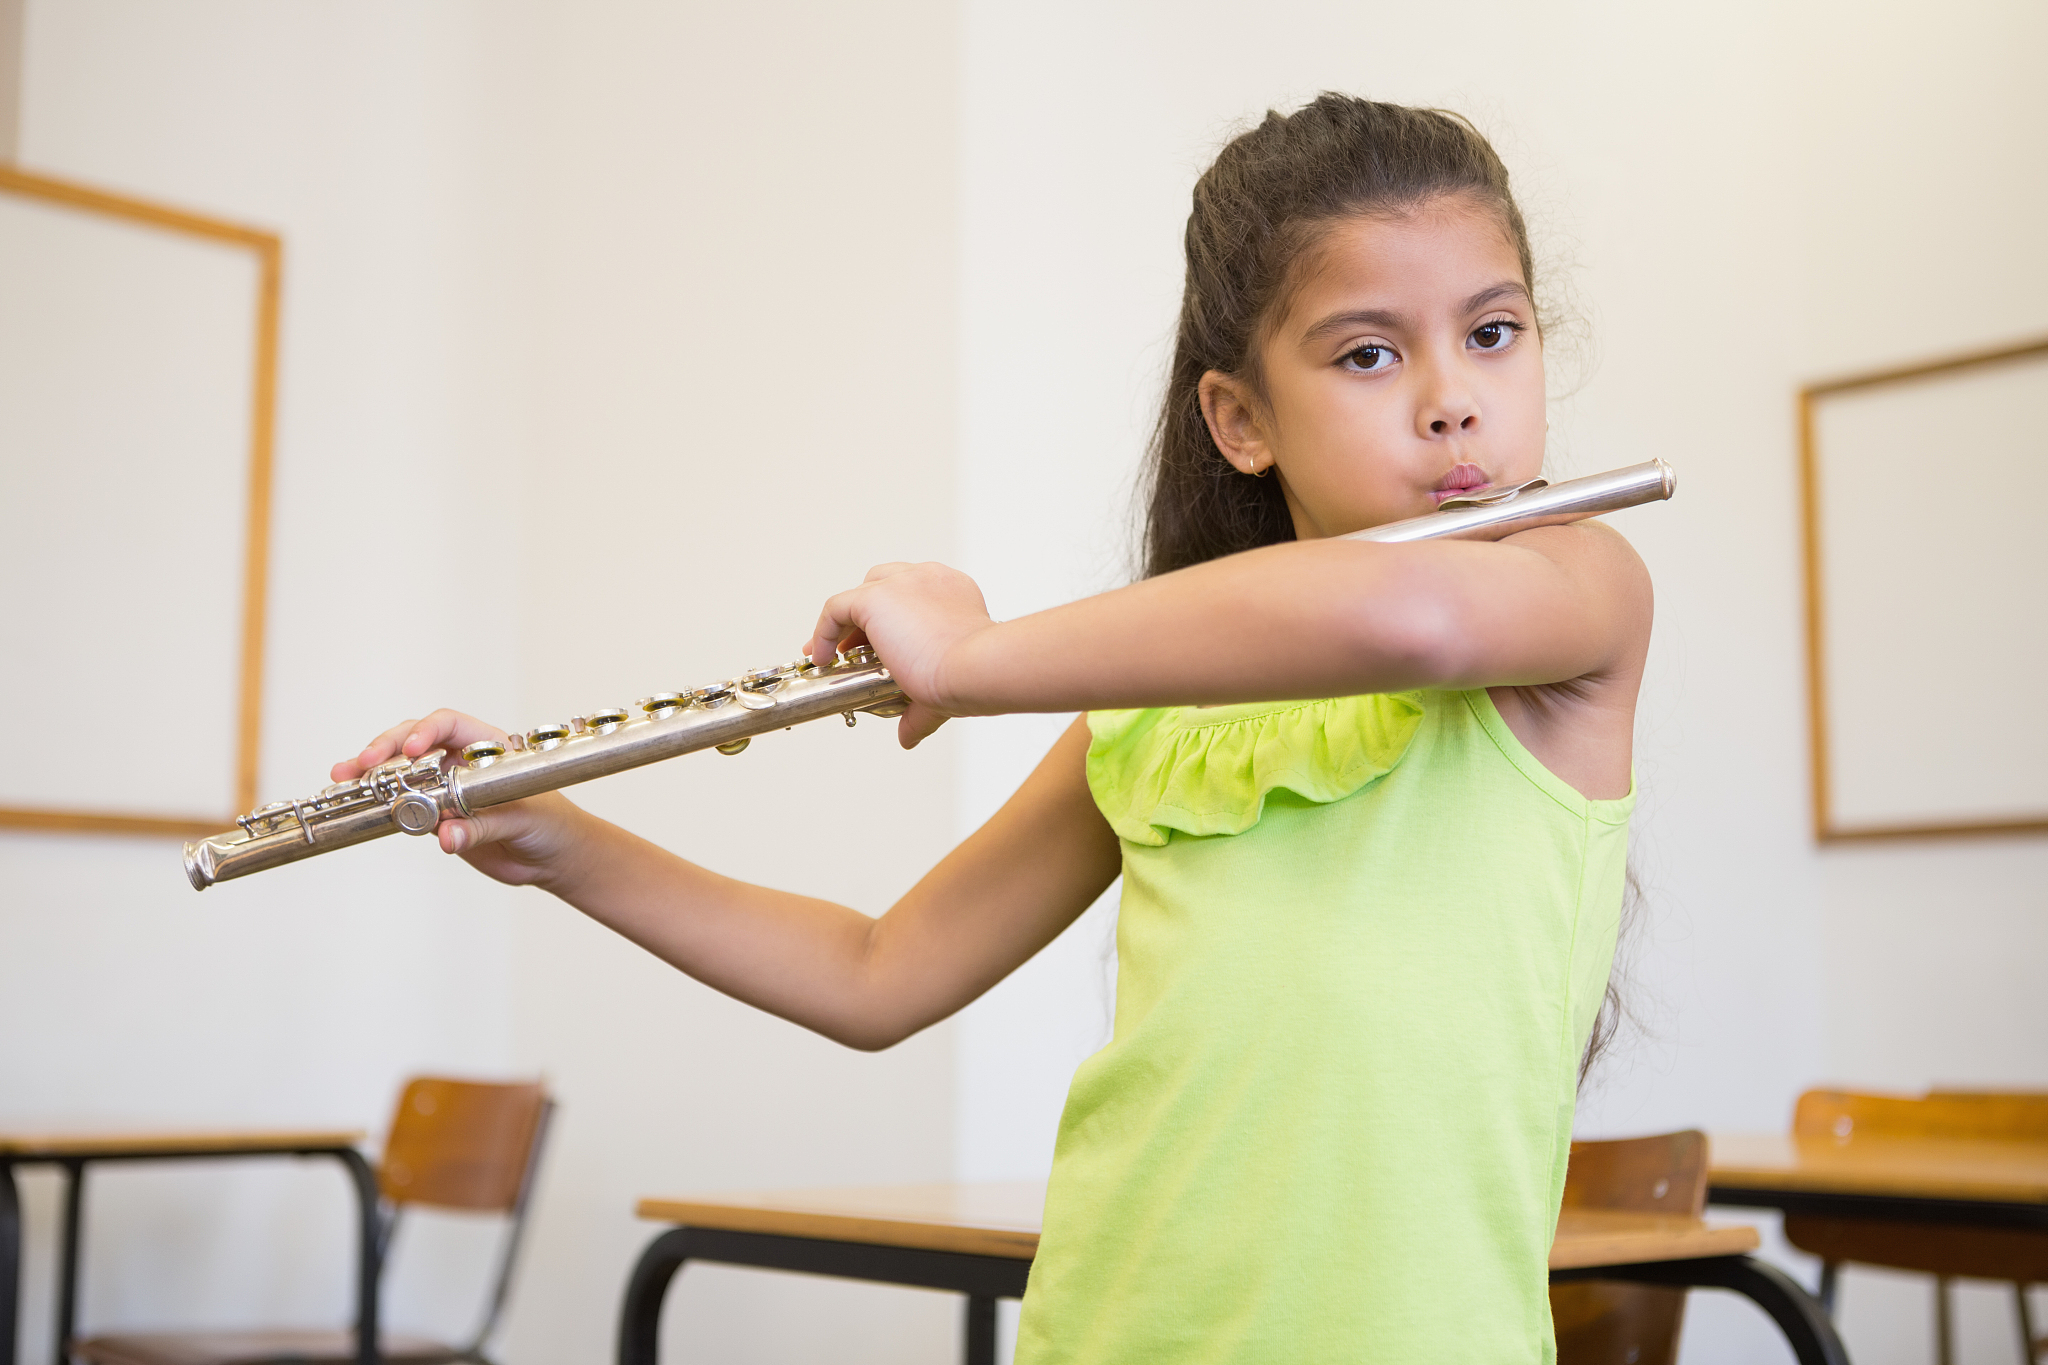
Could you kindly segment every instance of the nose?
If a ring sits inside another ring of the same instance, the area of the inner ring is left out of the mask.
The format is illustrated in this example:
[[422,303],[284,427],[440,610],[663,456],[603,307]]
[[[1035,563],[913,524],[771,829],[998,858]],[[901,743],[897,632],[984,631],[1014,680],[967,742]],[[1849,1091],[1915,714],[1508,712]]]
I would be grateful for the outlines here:
[[1426,439],[1443,439],[1456,435],[1473,435],[1480,427],[1480,414],[1476,394],[1456,365],[1434,368],[1427,378],[1416,412],[1418,434]]

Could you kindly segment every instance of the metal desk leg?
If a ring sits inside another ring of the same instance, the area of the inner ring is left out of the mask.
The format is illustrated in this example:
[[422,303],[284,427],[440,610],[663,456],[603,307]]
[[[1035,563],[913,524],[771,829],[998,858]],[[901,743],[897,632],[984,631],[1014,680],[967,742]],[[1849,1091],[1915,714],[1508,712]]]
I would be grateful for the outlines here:
[[13,1163],[0,1157],[0,1365],[15,1365],[16,1357],[21,1239],[21,1220]]
[[631,1273],[622,1309],[618,1345],[618,1365],[658,1365],[659,1327],[664,1298],[672,1278],[689,1257],[691,1240],[689,1228],[674,1228],[658,1236],[643,1252]]
[[967,1299],[965,1313],[964,1365],[996,1365],[997,1329],[997,1299],[971,1294]]
[[1750,1298],[1773,1319],[1793,1349],[1800,1365],[1849,1365],[1847,1353],[1828,1316],[1813,1297],[1776,1267],[1750,1256],[1728,1256],[1554,1272],[1551,1281],[1606,1280],[1688,1287],[1723,1288]]
[[660,1318],[666,1293],[675,1274],[690,1259],[953,1291],[967,1295],[966,1356],[969,1365],[995,1365],[996,1299],[1023,1295],[1030,1262],[1013,1258],[684,1226],[661,1233],[644,1249],[629,1278],[621,1313],[617,1359],[620,1365],[657,1365]]
[[1739,1256],[1709,1263],[1717,1279],[1705,1282],[1747,1296],[1773,1318],[1792,1346],[1800,1365],[1848,1365],[1848,1355],[1826,1311],[1803,1288],[1777,1268],[1755,1257]]
[[74,1334],[79,1243],[85,1168],[83,1160],[61,1162],[66,1177],[67,1189],[58,1253],[60,1273],[59,1294],[53,1348],[54,1365],[68,1365],[70,1358],[68,1346]]
[[379,1282],[381,1266],[381,1241],[379,1219],[379,1193],[376,1178],[362,1154],[353,1148],[322,1149],[315,1154],[333,1155],[343,1166],[357,1192],[358,1206],[357,1365],[381,1365],[379,1321]]

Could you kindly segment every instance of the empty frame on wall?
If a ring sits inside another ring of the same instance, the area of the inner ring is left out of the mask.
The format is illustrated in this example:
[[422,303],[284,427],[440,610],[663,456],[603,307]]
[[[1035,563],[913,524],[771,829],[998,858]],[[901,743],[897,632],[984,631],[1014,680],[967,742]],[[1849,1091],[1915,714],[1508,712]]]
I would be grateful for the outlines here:
[[0,765],[0,826],[173,835],[214,832],[254,805],[257,774],[281,247],[276,235],[0,165],[0,578],[7,608],[0,620],[0,714],[9,718],[8,759]]
[[2048,543],[2039,501],[2042,473],[2048,462],[2048,339],[1812,385],[1800,393],[1814,828],[1821,842],[2048,831],[2048,730],[2036,712],[2048,661]]

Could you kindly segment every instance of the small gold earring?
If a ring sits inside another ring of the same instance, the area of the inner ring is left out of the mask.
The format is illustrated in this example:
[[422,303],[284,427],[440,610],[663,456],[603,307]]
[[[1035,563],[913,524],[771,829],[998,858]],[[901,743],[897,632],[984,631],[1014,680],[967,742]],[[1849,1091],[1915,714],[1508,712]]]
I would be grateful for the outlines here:
[[1260,467],[1252,467],[1248,466],[1248,470],[1255,478],[1265,478],[1271,469],[1271,465]]

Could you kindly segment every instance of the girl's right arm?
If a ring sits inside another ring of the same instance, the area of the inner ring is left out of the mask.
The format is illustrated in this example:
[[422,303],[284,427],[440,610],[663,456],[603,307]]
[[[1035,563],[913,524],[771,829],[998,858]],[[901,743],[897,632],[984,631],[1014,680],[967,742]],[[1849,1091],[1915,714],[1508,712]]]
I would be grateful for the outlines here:
[[[1013,797],[878,920],[834,903],[738,881],[701,868],[583,810],[553,792],[440,824],[440,846],[503,882],[543,887],[706,985],[864,1051],[885,1048],[954,1013],[1026,961],[1092,904],[1120,871],[1119,844],[1091,799],[1084,774],[1088,729],[1077,719]],[[440,711],[394,728],[333,772],[340,782],[402,751],[410,757],[503,734],[465,715]]]

